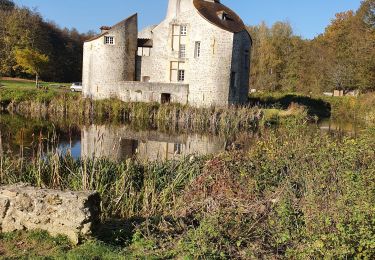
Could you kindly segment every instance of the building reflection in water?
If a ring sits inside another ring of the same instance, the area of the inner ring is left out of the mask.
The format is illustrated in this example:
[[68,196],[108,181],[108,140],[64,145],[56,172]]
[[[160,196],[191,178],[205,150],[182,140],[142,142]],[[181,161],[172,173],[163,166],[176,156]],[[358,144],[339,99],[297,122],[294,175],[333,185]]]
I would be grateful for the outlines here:
[[171,135],[154,131],[135,131],[126,126],[115,127],[106,125],[93,125],[82,128],[81,141],[81,154],[83,158],[95,157],[107,158],[113,160],[124,160],[135,156],[140,159],[149,161],[174,159],[191,154],[197,154],[201,155],[217,153],[225,150],[225,140],[215,136],[205,136],[194,134]]

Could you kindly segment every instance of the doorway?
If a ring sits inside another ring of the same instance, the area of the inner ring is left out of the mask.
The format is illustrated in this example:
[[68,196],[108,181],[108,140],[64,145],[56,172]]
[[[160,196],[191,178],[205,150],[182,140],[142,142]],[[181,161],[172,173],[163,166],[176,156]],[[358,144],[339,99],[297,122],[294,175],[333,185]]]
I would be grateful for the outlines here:
[[171,101],[171,94],[169,93],[162,93],[161,96],[161,104],[163,104],[170,103]]

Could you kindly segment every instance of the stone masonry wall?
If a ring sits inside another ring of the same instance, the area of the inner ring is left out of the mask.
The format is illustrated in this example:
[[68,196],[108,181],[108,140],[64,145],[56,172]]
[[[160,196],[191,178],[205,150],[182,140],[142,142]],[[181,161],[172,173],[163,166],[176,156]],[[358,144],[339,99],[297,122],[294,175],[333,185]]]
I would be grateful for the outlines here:
[[82,237],[90,235],[93,227],[99,221],[100,205],[100,199],[98,194],[94,192],[66,192],[55,190],[39,189],[24,185],[17,185],[13,186],[0,186],[0,222],[1,232],[11,232],[19,230],[34,230],[38,229],[47,231],[52,235],[65,235],[70,238],[73,243],[78,243]]
[[[228,104],[233,45],[233,33],[223,30],[204,19],[195,8],[186,8],[188,11],[181,12],[177,17],[173,18],[170,16],[153,29],[153,46],[150,57],[142,57],[141,72],[140,78],[146,76],[150,77],[150,82],[170,82],[170,62],[173,61],[185,62],[185,83],[189,85],[189,105],[204,107],[218,105],[220,106]],[[179,58],[179,51],[172,51],[172,25],[187,25],[186,56],[184,59]],[[200,57],[194,57],[195,43],[197,41],[201,42],[201,53]],[[193,5],[191,0],[185,3]]]
[[171,94],[171,102],[174,103],[187,104],[188,100],[189,90],[189,86],[185,84],[175,83],[167,83],[141,82],[129,81],[127,82],[121,82],[109,83],[103,84],[101,88],[93,92],[93,99],[101,99],[116,98],[121,100],[125,102],[161,102],[161,97],[163,93]]
[[[138,28],[137,21],[137,15],[134,15],[113,26],[112,29],[107,32],[107,34],[90,41],[84,43],[83,62],[83,77],[82,81],[83,85],[83,95],[86,97],[101,98],[98,94],[106,91],[106,84],[111,82],[130,81],[135,80],[136,57]],[[114,44],[112,45],[104,43],[104,36],[109,36],[114,37]]]

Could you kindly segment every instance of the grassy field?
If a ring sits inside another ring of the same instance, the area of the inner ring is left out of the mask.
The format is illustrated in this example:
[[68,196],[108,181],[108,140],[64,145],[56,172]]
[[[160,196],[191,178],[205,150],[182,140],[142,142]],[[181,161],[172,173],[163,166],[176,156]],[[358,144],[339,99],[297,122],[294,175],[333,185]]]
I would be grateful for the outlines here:
[[69,84],[49,82],[40,82],[40,88],[37,88],[34,81],[19,79],[15,79],[5,78],[0,80],[0,102],[2,103],[19,102],[23,101],[32,100],[43,102],[47,102],[51,100],[55,97],[62,95],[72,95],[69,90]]

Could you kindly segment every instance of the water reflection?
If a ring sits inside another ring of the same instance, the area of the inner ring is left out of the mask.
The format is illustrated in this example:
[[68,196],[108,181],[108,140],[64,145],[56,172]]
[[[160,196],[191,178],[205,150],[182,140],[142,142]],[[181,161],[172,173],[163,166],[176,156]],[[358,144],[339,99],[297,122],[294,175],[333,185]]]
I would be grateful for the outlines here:
[[76,159],[81,158],[105,158],[118,161],[136,157],[141,160],[149,160],[147,161],[178,159],[179,157],[191,154],[203,155],[217,153],[223,151],[229,146],[224,138],[218,136],[193,134],[169,134],[152,130],[135,130],[128,125],[113,125],[109,124],[98,125],[80,126],[68,123],[58,124],[45,120],[30,119],[15,115],[5,114],[0,114],[0,156],[6,154],[15,158],[35,158],[42,157],[49,153],[58,153],[62,155],[69,154]]
[[[118,161],[136,157],[141,160],[151,161],[176,159],[191,154],[203,155],[219,153],[228,149],[234,149],[249,150],[254,144],[257,133],[241,132],[229,138],[206,134],[197,134],[193,133],[183,134],[176,133],[170,134],[152,130],[136,130],[128,125],[114,125],[108,124],[98,125],[80,126],[68,123],[56,124],[50,121],[25,118],[20,116],[0,114],[0,156],[4,154],[14,157],[37,158],[49,153],[71,154],[73,158],[105,158]],[[336,135],[358,135],[361,129],[359,125],[349,122],[337,122],[330,120],[320,122],[320,128]],[[312,125],[315,130],[317,125]]]
[[330,119],[327,119],[323,120],[319,123],[320,129],[324,130],[324,131],[348,135],[356,136],[361,132],[362,128],[358,123],[346,121],[338,121]]
[[106,125],[93,125],[82,128],[81,141],[81,151],[82,157],[103,157],[115,160],[124,160],[128,158],[136,157],[142,160],[146,160],[151,161],[176,159],[182,156],[193,154],[198,154],[202,155],[220,152],[225,150],[226,144],[225,140],[217,136],[207,136],[195,134],[185,134],[181,135],[175,134],[167,134],[154,131],[135,131],[126,126],[114,127]]

